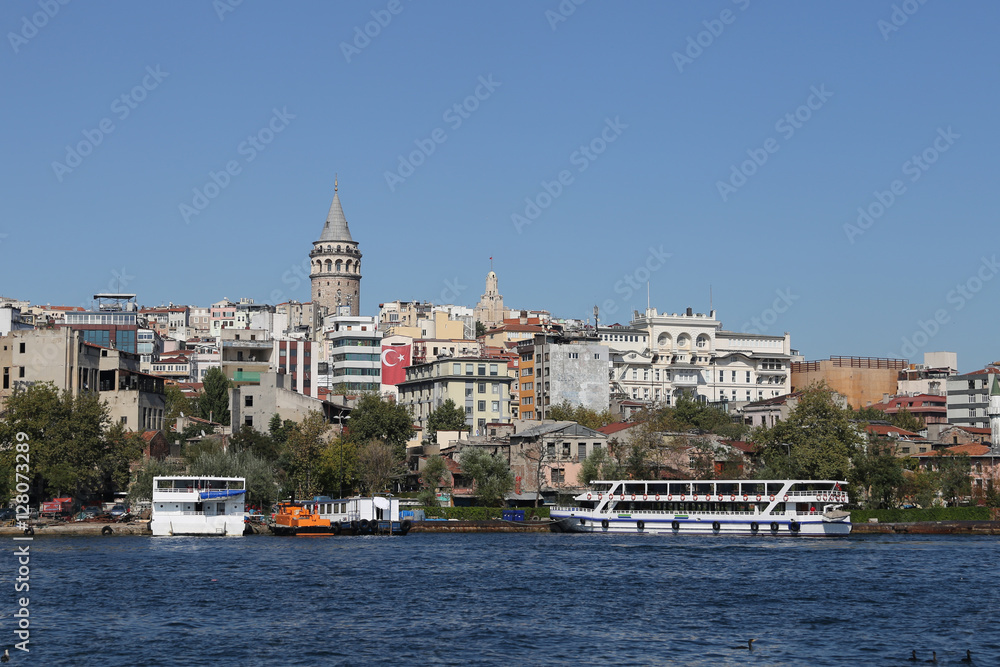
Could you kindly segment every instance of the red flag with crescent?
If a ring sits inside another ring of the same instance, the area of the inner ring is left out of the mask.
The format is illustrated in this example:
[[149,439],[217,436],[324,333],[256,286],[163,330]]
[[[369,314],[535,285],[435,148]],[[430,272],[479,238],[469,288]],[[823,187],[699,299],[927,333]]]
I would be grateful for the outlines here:
[[405,368],[410,365],[411,357],[411,345],[407,344],[405,345],[383,345],[381,355],[382,373],[380,382],[384,385],[390,385],[394,386],[405,380]]

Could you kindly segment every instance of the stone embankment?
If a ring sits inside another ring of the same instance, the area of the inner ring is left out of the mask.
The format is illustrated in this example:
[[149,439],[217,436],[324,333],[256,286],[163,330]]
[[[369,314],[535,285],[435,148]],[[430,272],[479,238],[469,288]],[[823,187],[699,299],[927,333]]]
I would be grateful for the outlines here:
[[151,535],[148,521],[143,520],[125,523],[107,522],[75,522],[41,523],[32,525],[28,533],[22,528],[11,526],[0,527],[0,537],[11,536],[21,536],[32,533],[34,537],[93,535],[99,536],[128,535]]
[[942,534],[965,535],[1000,535],[1000,521],[934,521],[932,522],[889,523],[853,523],[852,534]]
[[500,532],[550,532],[552,522],[547,520],[521,522],[497,520],[471,521],[467,520],[461,521],[418,521],[413,523],[410,532],[450,532],[471,533]]

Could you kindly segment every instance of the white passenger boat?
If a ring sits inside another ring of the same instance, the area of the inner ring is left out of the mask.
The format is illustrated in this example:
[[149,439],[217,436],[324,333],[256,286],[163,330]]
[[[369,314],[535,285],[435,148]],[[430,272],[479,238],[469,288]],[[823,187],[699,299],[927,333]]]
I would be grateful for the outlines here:
[[150,527],[154,536],[202,535],[243,536],[245,528],[245,478],[179,476],[175,477],[153,477],[152,516]]
[[851,532],[850,513],[840,509],[848,500],[846,482],[831,480],[725,480],[699,481],[619,480],[593,482],[589,490],[575,497],[578,506],[552,508],[551,513],[556,529],[567,532],[648,533],[723,535],[791,535],[812,536],[847,535]]

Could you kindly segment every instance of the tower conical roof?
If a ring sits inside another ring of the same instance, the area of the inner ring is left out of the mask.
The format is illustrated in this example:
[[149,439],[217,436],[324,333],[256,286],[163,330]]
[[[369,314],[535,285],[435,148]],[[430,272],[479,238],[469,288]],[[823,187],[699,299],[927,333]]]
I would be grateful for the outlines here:
[[990,394],[992,396],[1000,395],[1000,376],[994,374],[994,379]]
[[341,205],[335,185],[335,194],[319,241],[348,242],[353,242]]

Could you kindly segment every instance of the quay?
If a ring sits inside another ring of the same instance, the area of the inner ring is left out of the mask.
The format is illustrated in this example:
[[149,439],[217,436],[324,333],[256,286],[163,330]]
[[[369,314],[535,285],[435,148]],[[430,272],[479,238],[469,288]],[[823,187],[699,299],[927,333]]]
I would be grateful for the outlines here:
[[930,521],[926,522],[890,523],[852,523],[852,534],[926,534],[975,535],[1000,535],[1000,521]]
[[[149,521],[144,520],[126,523],[106,522],[87,522],[41,523],[30,525],[34,537],[55,536],[77,536],[88,535],[101,536],[130,535],[152,535],[149,525]],[[0,527],[0,536],[5,537],[23,536],[27,534],[24,529],[13,526]]]

